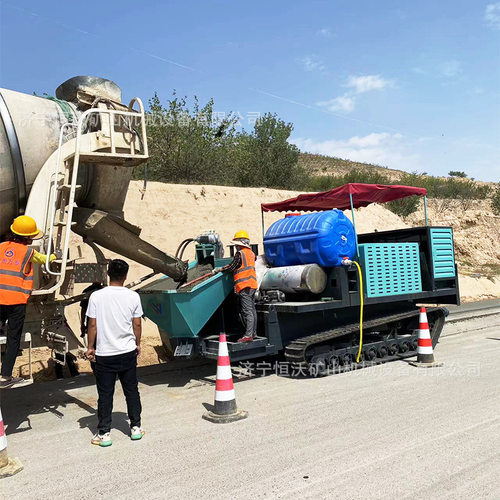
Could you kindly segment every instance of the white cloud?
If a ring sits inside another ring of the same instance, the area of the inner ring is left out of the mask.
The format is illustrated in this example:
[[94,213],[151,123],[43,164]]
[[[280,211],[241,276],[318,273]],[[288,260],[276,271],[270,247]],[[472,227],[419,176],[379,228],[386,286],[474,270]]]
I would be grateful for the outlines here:
[[410,69],[414,74],[424,76],[437,78],[446,80],[446,84],[450,83],[453,79],[456,79],[463,74],[463,67],[461,62],[454,59],[442,61],[437,61],[421,66],[415,66]]
[[440,68],[440,72],[442,76],[449,78],[454,78],[462,73],[461,63],[456,60],[449,60],[441,64]]
[[492,4],[487,4],[485,12],[484,19],[487,25],[495,29],[500,29],[500,2]]
[[351,88],[354,93],[358,94],[367,92],[375,90],[381,90],[385,88],[393,85],[393,82],[380,77],[380,75],[366,75],[364,76],[350,76],[346,85],[346,87]]
[[403,136],[398,133],[393,134],[387,133],[372,133],[363,137],[355,136],[345,140],[331,140],[319,141],[309,138],[296,138],[291,141],[302,151],[330,156],[357,161],[392,167],[410,171],[419,167],[418,162],[418,156],[407,152],[407,146],[403,141]]
[[340,96],[328,100],[316,102],[316,105],[323,107],[333,112],[340,111],[348,113],[353,111],[355,107],[357,95],[377,90],[378,91],[393,86],[393,81],[384,79],[379,75],[372,75],[354,76],[350,75],[345,86],[349,89],[347,92]]
[[333,99],[316,103],[319,106],[324,107],[330,111],[334,112],[339,111],[349,112],[353,111],[355,103],[355,97],[345,94],[345,95],[337,97]]
[[402,135],[398,133],[394,134],[384,133],[372,133],[364,137],[355,136],[349,139],[346,144],[352,146],[359,148],[367,148],[379,146],[385,142],[392,140],[400,140],[402,137]]
[[329,28],[323,28],[319,30],[315,33],[319,36],[327,38],[331,38],[333,35]]
[[296,59],[303,67],[307,71],[322,71],[326,69],[326,67],[321,59],[314,55],[310,56],[305,56],[307,57]]

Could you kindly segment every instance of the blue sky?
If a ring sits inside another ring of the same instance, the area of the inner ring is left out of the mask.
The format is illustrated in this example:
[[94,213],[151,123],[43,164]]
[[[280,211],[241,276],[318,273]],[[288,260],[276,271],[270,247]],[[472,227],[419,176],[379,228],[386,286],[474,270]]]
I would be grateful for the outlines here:
[[302,150],[380,164],[394,168],[445,175],[451,170],[461,170],[480,180],[500,181],[500,2],[473,0],[422,0],[418,2],[385,0],[289,1],[132,1],[45,2],[0,0],[0,86],[20,91],[52,94],[58,85],[71,76],[89,74],[112,79],[122,87],[125,100],[136,95],[146,100],[155,92],[167,99],[175,88],[180,95],[198,96],[203,103],[213,96],[219,117],[232,111],[240,114],[242,125],[248,128],[255,115],[271,111],[294,124],[293,140]]

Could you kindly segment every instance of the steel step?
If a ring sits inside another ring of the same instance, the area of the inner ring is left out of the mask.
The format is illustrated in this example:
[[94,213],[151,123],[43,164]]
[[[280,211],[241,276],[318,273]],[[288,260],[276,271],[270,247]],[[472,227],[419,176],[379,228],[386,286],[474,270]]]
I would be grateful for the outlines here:
[[[275,346],[268,343],[268,339],[265,337],[256,337],[253,342],[249,342],[241,343],[237,342],[237,336],[235,336],[234,341],[227,341],[228,350],[230,355],[231,361],[236,361],[242,359],[246,359],[274,354],[278,351]],[[202,355],[210,359],[217,359],[219,345],[218,336],[210,336],[203,339]]]

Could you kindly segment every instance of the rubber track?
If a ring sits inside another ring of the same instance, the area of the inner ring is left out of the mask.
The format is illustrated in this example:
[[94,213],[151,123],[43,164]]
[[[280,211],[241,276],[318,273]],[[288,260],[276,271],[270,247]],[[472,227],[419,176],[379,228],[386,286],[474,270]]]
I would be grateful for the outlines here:
[[[285,356],[288,362],[296,364],[307,363],[306,356],[306,350],[314,345],[321,344],[328,341],[354,333],[359,332],[359,323],[357,322],[335,329],[322,332],[295,340],[285,347]],[[391,315],[383,316],[363,322],[363,329],[366,330],[380,326],[384,326],[390,323],[420,315],[418,310]],[[439,312],[445,315],[444,309],[437,307],[427,309],[427,314],[430,315],[435,312]],[[433,330],[431,334],[434,346],[442,330],[440,328],[438,333]],[[437,338],[433,337],[437,334]]]

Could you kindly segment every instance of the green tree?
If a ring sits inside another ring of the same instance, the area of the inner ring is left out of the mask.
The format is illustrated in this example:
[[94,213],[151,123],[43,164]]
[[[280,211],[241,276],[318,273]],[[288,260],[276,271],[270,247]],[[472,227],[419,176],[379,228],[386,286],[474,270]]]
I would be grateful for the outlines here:
[[236,155],[238,160],[236,168],[239,185],[250,185],[294,189],[304,184],[305,170],[298,163],[299,149],[288,141],[294,126],[290,123],[286,123],[274,114],[266,113],[257,121],[251,134],[240,134],[237,139],[237,150]]
[[179,98],[174,92],[173,96],[164,107],[156,93],[149,102],[150,108],[147,119],[147,129],[150,158],[148,162],[148,173],[150,179],[164,182],[185,183],[222,183],[227,180],[227,174],[230,170],[228,151],[234,146],[235,138],[234,126],[230,122],[214,123],[212,119],[213,115],[213,99],[202,107],[195,96],[192,110],[190,110],[185,97]]
[[417,211],[420,203],[420,197],[416,196],[411,196],[397,200],[387,203],[387,208],[404,219],[406,219],[408,216]]
[[465,172],[459,171],[451,171],[447,174],[451,177],[466,178],[467,178],[467,174]]
[[[298,148],[288,142],[293,126],[279,119],[275,114],[267,113],[257,121],[251,134],[245,131],[237,132],[234,124],[236,117],[231,116],[220,122],[213,121],[213,99],[202,107],[196,97],[190,110],[185,98],[179,98],[174,92],[173,97],[163,106],[157,94],[150,100],[147,127],[150,156],[148,163],[148,178],[156,181],[179,183],[200,183],[287,188],[294,188],[305,184],[305,170],[298,165]],[[141,169],[135,175],[141,177]]]

